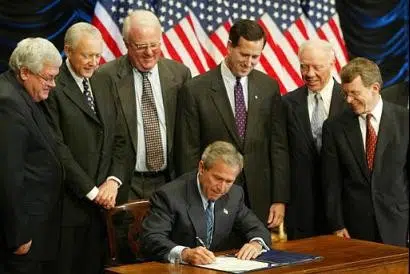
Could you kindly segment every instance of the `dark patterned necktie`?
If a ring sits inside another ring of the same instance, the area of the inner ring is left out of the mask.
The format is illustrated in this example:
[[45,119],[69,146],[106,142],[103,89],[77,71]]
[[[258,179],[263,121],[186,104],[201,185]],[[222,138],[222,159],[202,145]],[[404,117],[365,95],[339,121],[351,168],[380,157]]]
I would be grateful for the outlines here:
[[206,246],[209,250],[209,246],[210,247],[212,242],[212,238],[214,226],[214,214],[213,210],[214,206],[214,201],[208,200],[208,204],[205,212],[206,218],[206,227],[207,235],[206,242]]
[[366,154],[367,164],[370,171],[373,171],[375,152],[377,140],[377,136],[375,131],[371,123],[372,114],[367,114],[366,117]]
[[158,115],[153,94],[151,84],[148,78],[148,72],[141,72],[143,80],[142,82],[143,88],[141,99],[142,116],[143,122],[145,144],[146,154],[146,166],[149,171],[159,171],[164,164],[164,158],[163,147],[161,137],[160,127]]
[[89,87],[88,82],[86,78],[84,78],[82,82],[83,86],[83,93],[86,99],[87,104],[91,109],[94,113],[95,115],[96,113],[94,99],[92,95]]
[[312,133],[316,146],[317,150],[320,151],[322,143],[322,129],[323,123],[326,118],[326,114],[324,105],[323,100],[320,93],[316,93],[314,96],[314,103],[315,101],[314,107],[312,113],[311,125]]
[[234,87],[235,109],[235,121],[238,134],[240,136],[241,140],[243,140],[245,136],[247,123],[247,114],[245,102],[244,98],[243,89],[240,81],[240,77],[236,77],[236,82]]

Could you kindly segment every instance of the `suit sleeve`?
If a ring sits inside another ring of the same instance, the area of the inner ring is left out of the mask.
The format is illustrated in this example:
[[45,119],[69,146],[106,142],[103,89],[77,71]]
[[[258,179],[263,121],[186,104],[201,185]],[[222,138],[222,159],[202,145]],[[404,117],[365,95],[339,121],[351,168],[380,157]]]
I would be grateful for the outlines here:
[[68,146],[64,142],[64,137],[59,122],[61,118],[59,114],[59,103],[57,99],[56,94],[57,90],[54,90],[49,96],[44,105],[47,118],[50,125],[53,131],[54,138],[56,139],[58,150],[59,156],[63,164],[66,178],[65,182],[65,186],[72,190],[79,198],[85,197],[96,185],[96,184],[77,162],[74,158]]
[[342,206],[342,177],[339,162],[339,158],[335,141],[335,136],[327,119],[323,124],[322,147],[321,155],[322,159],[322,181],[325,204],[326,215],[329,226],[332,232],[339,230],[345,227],[344,224]]
[[13,251],[26,242],[30,241],[31,237],[29,218],[24,207],[25,203],[24,198],[28,190],[24,181],[26,165],[25,164],[25,156],[28,150],[28,144],[30,141],[30,134],[26,122],[27,118],[21,113],[18,106],[13,102],[9,100],[2,100],[0,103],[0,127],[2,131],[0,135],[0,154],[2,158],[2,163],[0,166],[0,220],[2,224],[2,233],[5,237],[5,241],[6,247]]
[[176,172],[178,176],[195,169],[200,158],[201,149],[200,144],[200,124],[197,104],[194,97],[193,97],[189,87],[186,84],[180,91],[178,95],[177,112],[175,139],[175,158]]
[[273,184],[272,203],[286,203],[289,201],[290,191],[290,169],[288,145],[286,122],[286,110],[285,105],[280,95],[277,83],[275,81],[275,91],[273,96],[272,115],[271,151],[271,165]]
[[144,254],[155,260],[167,260],[166,256],[172,248],[179,245],[170,240],[170,236],[174,221],[174,215],[171,208],[170,202],[167,196],[162,190],[154,193],[150,200],[151,204],[151,210],[149,215],[144,220],[142,226],[142,233],[141,237],[143,250]]

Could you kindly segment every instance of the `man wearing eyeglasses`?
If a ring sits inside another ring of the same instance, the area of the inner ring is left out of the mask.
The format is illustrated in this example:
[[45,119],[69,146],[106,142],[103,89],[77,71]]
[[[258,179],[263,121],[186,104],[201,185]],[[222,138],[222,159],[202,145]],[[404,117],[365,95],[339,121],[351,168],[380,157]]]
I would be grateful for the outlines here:
[[130,168],[133,172],[129,197],[131,199],[149,198],[156,189],[175,177],[173,158],[173,153],[179,153],[173,149],[174,132],[176,108],[178,90],[191,76],[189,69],[182,64],[161,57],[161,38],[162,34],[160,22],[152,12],[145,10],[136,10],[128,15],[123,24],[123,38],[128,54],[103,65],[96,75],[102,79],[107,78],[111,79],[113,92],[119,99],[126,121],[129,139],[131,140],[135,159],[134,164]]
[[323,128],[322,169],[326,214],[331,231],[339,237],[352,238],[383,243],[392,245],[405,246],[408,235],[409,219],[409,110],[381,99],[380,92],[383,83],[380,71],[376,63],[365,58],[358,57],[350,61],[341,71],[342,89],[347,102],[350,108],[338,115],[325,121]]
[[11,69],[0,76],[0,153],[1,157],[0,172],[0,273],[8,273],[12,274],[29,273],[41,274],[46,273],[57,273],[55,260],[60,237],[61,195],[63,172],[57,152],[57,147],[46,119],[39,105],[44,100],[48,97],[51,91],[55,86],[55,78],[59,72],[62,61],[60,54],[53,44],[46,39],[38,38],[28,38],[19,42],[10,57],[9,64]]
[[122,198],[119,192],[127,184],[126,167],[127,154],[130,149],[126,141],[125,130],[120,110],[116,106],[110,89],[107,83],[93,78],[93,74],[99,64],[103,42],[101,35],[97,28],[87,23],[82,22],[73,25],[66,32],[64,42],[64,50],[67,58],[56,81],[56,87],[54,93],[46,102],[46,111],[58,142],[59,151],[65,170],[63,213],[61,229],[62,232],[58,257],[59,274],[72,273],[102,273],[105,245],[105,234],[104,225],[101,210],[113,208],[116,204],[126,201],[126,196]]
[[335,62],[335,56],[332,45],[325,40],[311,39],[300,46],[298,55],[300,64],[300,72],[305,85],[287,94],[283,97],[287,110],[287,126],[289,145],[291,180],[291,198],[286,210],[287,212],[285,221],[288,239],[297,239],[321,235],[328,233],[324,210],[324,203],[320,180],[320,154],[322,138],[321,133],[322,125],[324,120],[341,112],[346,105],[341,94],[340,86],[332,76]]

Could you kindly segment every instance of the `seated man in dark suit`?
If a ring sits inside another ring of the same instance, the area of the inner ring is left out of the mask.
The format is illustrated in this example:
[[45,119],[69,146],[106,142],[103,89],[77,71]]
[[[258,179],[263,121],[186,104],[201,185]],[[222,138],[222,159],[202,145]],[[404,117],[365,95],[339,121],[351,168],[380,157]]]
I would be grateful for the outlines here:
[[254,258],[264,249],[268,249],[267,245],[271,244],[269,231],[256,216],[244,203],[244,194],[242,188],[233,184],[243,166],[243,157],[232,144],[226,142],[218,141],[209,145],[203,153],[198,166],[198,172],[187,173],[156,191],[151,198],[152,210],[143,223],[142,241],[144,252],[154,260],[167,260],[171,262],[178,260],[193,264],[207,264],[214,261],[215,257],[212,251],[220,250],[232,247],[226,244],[232,231],[238,232],[246,242],[235,256],[244,260]]

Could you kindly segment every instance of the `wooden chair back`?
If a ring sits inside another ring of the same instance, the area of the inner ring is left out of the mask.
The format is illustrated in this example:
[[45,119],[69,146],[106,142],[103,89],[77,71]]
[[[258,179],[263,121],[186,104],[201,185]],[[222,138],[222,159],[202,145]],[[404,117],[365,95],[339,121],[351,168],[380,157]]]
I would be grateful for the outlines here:
[[147,200],[136,200],[114,207],[106,212],[106,223],[108,238],[109,252],[108,265],[113,266],[144,261],[144,257],[141,253],[140,238],[142,227],[142,222],[149,212],[150,206],[150,202]]

